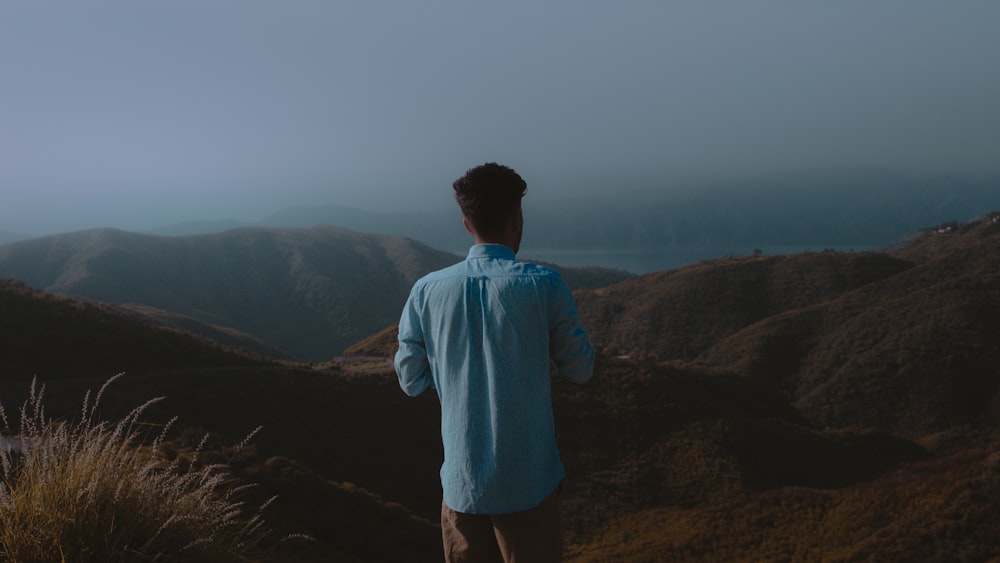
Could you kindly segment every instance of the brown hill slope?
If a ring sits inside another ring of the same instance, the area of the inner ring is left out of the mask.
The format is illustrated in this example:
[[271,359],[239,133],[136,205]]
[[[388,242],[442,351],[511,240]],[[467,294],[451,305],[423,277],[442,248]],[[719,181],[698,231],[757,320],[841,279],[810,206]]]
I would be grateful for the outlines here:
[[226,326],[212,325],[200,322],[190,317],[145,305],[133,303],[128,303],[117,306],[124,310],[156,324],[195,334],[224,346],[246,351],[250,353],[282,360],[291,360],[290,354],[268,343],[257,337]]
[[579,563],[619,563],[665,561],[695,562],[714,561],[741,562],[772,561],[996,561],[1000,556],[1000,544],[995,540],[1000,534],[1000,441],[901,467],[870,481],[833,490],[791,486],[753,495],[739,495],[695,507],[664,506],[626,513],[607,522],[589,543],[570,546],[567,560]]
[[[160,450],[164,460],[190,462],[203,438],[207,438],[198,457],[204,464],[229,463],[240,482],[257,485],[248,491],[248,505],[257,507],[274,495],[279,495],[265,514],[276,539],[291,533],[306,533],[318,541],[314,543],[295,542],[278,546],[274,557],[263,561],[381,563],[442,561],[440,534],[433,514],[423,518],[402,505],[440,504],[440,490],[436,483],[441,448],[436,433],[402,431],[411,427],[431,429],[437,415],[436,404],[427,400],[412,400],[398,391],[398,385],[383,378],[351,378],[333,372],[287,367],[247,367],[184,368],[147,375],[127,375],[108,387],[101,401],[100,417],[113,422],[152,397],[166,398],[146,410],[139,425],[151,439],[162,431],[162,425],[175,416],[179,418]],[[45,380],[45,413],[58,419],[78,416],[86,390],[96,391],[107,377]],[[10,416],[27,396],[28,384],[0,382],[0,394]],[[259,424],[261,428],[248,448],[232,448]]]
[[205,367],[271,365],[270,361],[235,352],[193,335],[157,326],[107,305],[57,296],[28,288],[22,282],[0,279],[0,361],[0,379],[7,381],[30,380],[34,374],[43,379],[68,377],[107,376],[120,372],[141,373],[201,366]]
[[583,386],[559,382],[555,386],[555,409],[560,448],[569,476],[566,486],[566,524],[571,543],[584,543],[621,516],[663,506],[690,508],[788,486],[830,489],[867,481],[902,462],[923,458],[927,452],[910,442],[875,432],[811,429],[796,411],[764,385],[728,372],[708,372],[688,366],[621,360],[601,354],[592,380]]
[[911,267],[912,263],[903,259],[876,253],[849,253],[822,252],[785,256],[722,259],[705,261],[683,268],[644,275],[601,289],[576,292],[576,298],[582,321],[595,343],[628,353],[641,352],[662,359],[687,359],[695,357],[719,340],[772,315],[831,299],[847,291],[897,274]]
[[[621,518],[665,507],[691,509],[793,485],[825,490],[865,482],[926,453],[909,442],[876,433],[853,431],[820,431],[806,427],[798,414],[762,384],[731,374],[709,374],[682,367],[624,361],[601,355],[594,380],[582,386],[557,381],[554,391],[556,421],[562,455],[569,474],[563,497],[568,542],[585,547]],[[385,501],[399,502],[422,520],[433,521],[440,506],[439,470],[441,458],[438,400],[430,393],[417,398],[406,397],[391,372],[359,375],[303,369],[195,369],[119,379],[106,398],[107,416],[114,416],[150,395],[168,397],[147,412],[151,422],[161,422],[177,414],[183,427],[207,429],[231,444],[260,423],[264,428],[255,439],[256,458],[238,460],[245,478],[264,482],[263,496],[282,494],[274,509],[281,514],[283,531],[304,531],[321,538],[324,548],[363,555],[358,560],[405,561],[416,550],[439,544],[438,531],[383,507]],[[52,381],[48,393],[55,401],[50,412],[73,414],[84,389],[100,382]],[[378,496],[377,502],[357,506],[358,497],[345,498],[344,482],[354,483]],[[0,390],[6,399],[21,399],[9,386]],[[185,432],[196,443],[202,431]],[[382,526],[361,526],[381,519]]]
[[[754,295],[777,295],[769,307],[784,310],[753,323],[719,332],[729,334],[693,361],[656,362],[649,353],[631,361],[600,353],[594,379],[583,385],[554,383],[555,414],[561,452],[569,474],[563,499],[570,561],[842,560],[988,560],[1000,556],[995,540],[1000,514],[1000,451],[988,416],[951,418],[949,413],[965,411],[971,399],[989,402],[993,370],[974,371],[976,357],[994,358],[989,339],[996,334],[997,260],[995,225],[970,225],[951,238],[920,239],[903,257],[875,258],[877,279],[842,284],[843,290],[806,298],[790,294],[815,290],[804,282],[777,284],[778,261],[762,265],[746,260],[764,288]],[[439,410],[433,393],[412,399],[401,393],[392,371],[354,373],[309,369],[224,367],[187,369],[122,379],[107,403],[127,408],[152,395],[169,398],[148,412],[159,420],[180,414],[181,426],[204,428],[235,441],[258,424],[265,425],[256,442],[260,458],[245,461],[244,474],[265,481],[266,492],[279,491],[288,503],[275,505],[292,530],[305,528],[329,547],[312,555],[346,554],[358,561],[403,560],[403,555],[430,554],[437,537],[432,523],[440,502],[438,471],[441,460]],[[75,379],[50,384],[50,397],[75,397],[50,412],[75,414],[83,383]],[[786,266],[818,258],[834,272],[856,271],[844,265],[865,256],[823,253],[783,259]],[[357,509],[348,481],[417,513],[416,519],[379,501]],[[858,426],[864,423],[920,437],[919,444]],[[916,378],[890,364],[910,361],[914,371],[927,362],[933,368]],[[37,323],[21,338],[45,340],[50,323]],[[123,348],[109,337],[91,344],[111,356]],[[951,392],[969,382],[982,393]],[[17,405],[17,396],[3,385],[0,394]],[[790,279],[809,280],[816,273],[803,270]],[[881,263],[900,271],[885,276]],[[736,277],[722,288],[740,287]],[[926,427],[916,417],[937,421]],[[381,521],[375,529],[358,524]],[[948,431],[923,436],[941,426]]]
[[[564,497],[567,536],[575,559],[598,553],[631,553],[636,546],[663,546],[671,528],[659,527],[660,510],[680,511],[693,517],[744,498],[753,506],[793,485],[825,495],[834,488],[858,486],[926,454],[911,443],[877,433],[812,429],[768,384],[728,373],[685,366],[626,361],[600,355],[594,379],[583,386],[556,382],[554,393],[559,443],[569,474]],[[265,426],[256,439],[258,458],[239,460],[242,476],[263,483],[262,495],[282,494],[274,507],[285,531],[306,531],[322,541],[307,553],[295,553],[286,560],[324,560],[343,553],[358,561],[432,561],[439,538],[431,522],[441,502],[438,476],[441,454],[437,401],[431,393],[415,399],[404,396],[391,372],[357,375],[316,370],[253,368],[189,369],[125,378],[116,383],[106,402],[110,417],[151,396],[166,396],[168,400],[149,409],[154,423],[179,414],[182,427],[207,429],[232,443],[258,424]],[[93,389],[100,381],[51,381],[48,395],[58,402],[50,410],[56,415],[75,413],[86,382]],[[755,521],[728,540],[747,543],[767,525]],[[725,531],[707,527],[703,542],[710,545]],[[17,405],[20,398],[6,385],[1,396]],[[397,501],[418,515],[414,518],[384,502]],[[607,534],[622,527],[632,530],[625,539]],[[629,519],[647,517],[656,524],[634,526]],[[351,482],[381,497],[357,493]],[[114,340],[98,343],[114,354]],[[195,442],[202,432],[189,432]],[[616,555],[607,560],[629,561]]]
[[988,220],[967,225],[946,233],[930,232],[911,246],[898,252],[901,257],[915,260],[915,267],[846,293],[833,300],[766,319],[724,339],[702,356],[703,362],[740,371],[782,393],[806,416],[821,425],[874,427],[904,435],[917,436],[963,424],[1000,429],[1000,224]]
[[34,287],[115,304],[138,304],[186,316],[208,325],[229,328],[252,335],[300,359],[321,360],[337,355],[344,347],[393,323],[413,281],[427,271],[455,262],[457,257],[399,237],[366,235],[332,227],[317,227],[305,230],[279,229],[239,229],[223,233],[184,237],[157,237],[106,229],[34,239],[0,247],[0,275],[22,280]]

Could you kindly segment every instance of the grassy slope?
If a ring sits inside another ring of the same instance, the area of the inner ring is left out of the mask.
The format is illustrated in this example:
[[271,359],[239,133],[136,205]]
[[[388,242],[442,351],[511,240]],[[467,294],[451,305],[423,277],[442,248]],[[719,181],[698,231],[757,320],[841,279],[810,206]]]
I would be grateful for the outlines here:
[[805,415],[820,424],[838,426],[863,425],[914,437],[962,424],[1000,428],[1000,250],[1000,224],[979,223],[952,234],[930,234],[899,254],[916,262],[913,268],[845,293],[835,299],[764,320],[723,340],[703,355],[702,362],[733,369],[775,387]]
[[[901,300],[920,292],[912,283],[938,280],[924,296],[947,291],[952,303],[967,290],[979,301],[995,293],[993,259],[995,234],[979,225],[948,239],[927,239],[887,264],[905,264],[893,275],[878,274],[866,284],[846,283],[836,295],[806,301],[797,308],[779,307],[767,318],[742,327],[744,347],[725,355],[721,344],[697,360],[657,363],[649,353],[625,361],[602,353],[594,380],[582,386],[555,383],[555,409],[561,449],[570,475],[563,503],[571,561],[913,559],[924,553],[932,559],[983,560],[1000,556],[995,540],[1000,506],[1000,450],[989,418],[939,418],[933,427],[917,427],[910,441],[851,423],[827,428],[800,397],[800,370],[829,360],[825,373],[833,373],[841,353],[858,356],[858,349],[838,348],[847,336],[821,329],[844,324],[825,322],[831,311],[853,311],[864,321],[854,327],[868,335],[890,330],[900,320],[879,307],[888,295]],[[263,367],[185,367],[174,372],[124,378],[107,403],[129,406],[153,394],[169,397],[152,416],[181,415],[181,425],[209,429],[232,441],[262,423],[255,458],[245,460],[243,471],[282,493],[287,502],[276,506],[293,528],[323,536],[313,561],[335,553],[360,561],[393,560],[402,554],[419,553],[434,561],[437,538],[433,523],[441,494],[436,476],[441,457],[436,398],[429,395],[410,400],[400,392],[391,371],[362,373]],[[869,386],[838,394],[835,386],[819,386],[813,395],[844,412],[873,412],[887,429],[909,424],[908,410],[924,407],[935,413],[957,396],[924,396],[924,403],[898,408],[910,398],[869,396]],[[964,323],[963,307],[944,307],[902,318],[909,332]],[[58,381],[49,390],[62,412],[73,413],[86,381]],[[974,356],[986,344],[976,336],[987,326],[972,326],[950,342],[953,357]],[[883,385],[885,371],[840,380],[845,385]],[[893,361],[924,361],[920,348],[890,348]],[[770,347],[795,351],[790,357],[759,363]],[[68,330],[59,349],[74,355],[79,345]],[[356,486],[379,496],[361,510],[350,503],[370,496]],[[47,323],[40,323],[34,338],[45,339]],[[964,371],[944,372],[946,386]],[[386,505],[385,500],[398,502],[417,515]],[[774,333],[795,346],[775,345]],[[3,389],[4,397],[17,399],[12,390]],[[939,271],[933,260],[947,260]],[[110,344],[108,354],[124,349]]]
[[911,264],[904,260],[874,253],[851,254],[823,252],[784,256],[708,260],[683,268],[647,274],[601,289],[577,292],[577,300],[583,324],[591,333],[594,341],[626,353],[640,352],[654,355],[660,359],[691,359],[719,340],[767,317],[833,298],[847,291],[896,274],[909,268]]
[[28,288],[23,283],[0,279],[0,356],[3,360],[0,381],[29,381],[35,374],[42,379],[97,376],[106,377],[122,371],[137,373],[185,368],[190,366],[229,367],[272,365],[273,361],[227,349],[207,340],[139,320],[131,315],[107,305],[57,296]]
[[608,522],[588,543],[571,546],[569,560],[580,562],[689,561],[987,561],[1000,557],[1000,549],[996,542],[1000,530],[1000,442],[996,442],[923,461],[902,465],[894,472],[869,481],[841,488],[785,487],[751,495],[738,495],[693,507],[663,506],[627,513]]
[[[642,504],[632,500],[595,518],[592,535],[582,534],[571,548],[571,559],[578,561],[941,560],[978,561],[1000,558],[1000,546],[994,541],[1000,531],[1000,442],[996,437],[1000,414],[997,332],[1000,291],[1000,225],[990,222],[969,224],[951,233],[930,233],[897,255],[914,265],[802,307],[770,315],[733,333],[693,362],[674,364],[712,378],[729,373],[744,374],[744,381],[791,403],[808,421],[798,424],[759,419],[707,418],[639,455],[635,463],[619,458],[617,470],[604,474],[608,485],[574,508],[578,514],[593,505],[606,506],[628,491],[628,476],[684,492]],[[849,430],[872,426],[918,439],[917,444],[871,430]]]
[[[335,373],[301,369],[228,350],[194,336],[149,324],[110,306],[53,295],[31,289],[18,282],[2,281],[0,287],[0,354],[4,364],[0,379],[0,396],[13,423],[17,419],[14,409],[25,400],[30,379],[35,373],[46,387],[45,408],[50,417],[77,417],[86,389],[96,390],[107,377],[122,370],[129,373],[107,390],[100,415],[114,420],[153,396],[166,396],[164,403],[149,410],[144,420],[153,435],[171,416],[180,416],[181,437],[170,441],[180,450],[193,448],[204,431],[212,431],[212,450],[219,452],[262,424],[253,457],[244,456],[236,463],[242,479],[262,484],[256,490],[258,503],[279,493],[270,518],[281,533],[305,532],[321,540],[315,544],[281,546],[277,554],[284,561],[423,561],[440,559],[440,544],[435,524],[352,483],[363,483],[383,490],[389,498],[425,509],[438,501],[435,461],[425,462],[420,489],[406,485],[412,476],[398,474],[398,452],[410,457],[440,456],[435,434],[427,433],[424,439],[401,439],[396,426],[377,414],[387,406],[404,418],[423,419],[428,429],[436,422],[436,403],[425,401],[407,401],[390,378],[346,378]],[[371,442],[392,444],[372,454]],[[386,541],[385,530],[392,530],[392,541]],[[371,398],[358,403],[356,396]]]

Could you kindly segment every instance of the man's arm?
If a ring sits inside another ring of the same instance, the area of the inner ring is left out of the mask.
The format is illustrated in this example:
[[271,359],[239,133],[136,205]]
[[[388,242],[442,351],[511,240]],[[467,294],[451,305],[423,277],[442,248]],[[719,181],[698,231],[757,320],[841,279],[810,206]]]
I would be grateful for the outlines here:
[[550,333],[550,357],[561,376],[574,382],[581,383],[589,379],[593,375],[594,361],[594,351],[588,336],[580,323],[574,300],[569,289],[559,276],[557,283],[557,290],[551,310]]
[[414,306],[412,293],[405,305],[400,319],[398,339],[399,346],[394,363],[400,386],[405,393],[410,396],[416,396],[432,385],[432,377],[419,317]]

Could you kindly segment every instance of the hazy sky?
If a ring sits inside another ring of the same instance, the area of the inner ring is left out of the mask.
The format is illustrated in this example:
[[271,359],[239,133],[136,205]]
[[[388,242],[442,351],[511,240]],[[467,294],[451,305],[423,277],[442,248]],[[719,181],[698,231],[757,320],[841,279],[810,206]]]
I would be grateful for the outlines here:
[[1000,1],[883,0],[803,1],[623,1],[193,0],[0,0],[0,229],[30,234],[102,226],[141,228],[190,219],[257,219],[288,205],[337,203],[385,210],[448,204],[451,181],[472,165],[494,159],[517,168],[538,198],[601,186],[618,190],[644,178],[665,185],[689,173],[742,173],[819,166],[866,166],[956,172],[996,169],[1000,146]]

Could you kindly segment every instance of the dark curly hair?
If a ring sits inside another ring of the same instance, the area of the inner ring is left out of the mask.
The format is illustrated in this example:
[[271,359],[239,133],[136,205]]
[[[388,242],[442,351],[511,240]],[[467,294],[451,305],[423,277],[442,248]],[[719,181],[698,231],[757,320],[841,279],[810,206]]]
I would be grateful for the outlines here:
[[503,229],[506,222],[516,210],[527,189],[525,181],[511,168],[492,162],[469,169],[466,174],[453,183],[456,199],[463,214],[469,221],[476,232],[482,235],[489,236],[499,234]]

